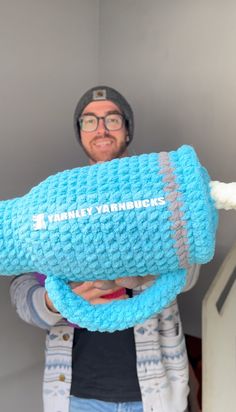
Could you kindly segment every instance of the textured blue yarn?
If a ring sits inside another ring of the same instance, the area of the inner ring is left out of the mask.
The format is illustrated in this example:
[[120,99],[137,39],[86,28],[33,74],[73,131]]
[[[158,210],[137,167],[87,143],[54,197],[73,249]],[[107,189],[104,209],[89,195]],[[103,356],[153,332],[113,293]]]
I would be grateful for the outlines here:
[[[91,330],[112,331],[129,327],[144,320],[170,303],[182,289],[185,283],[186,268],[192,263],[205,263],[211,260],[214,254],[215,238],[218,216],[210,194],[208,173],[201,165],[193,148],[189,146],[182,146],[177,151],[161,154],[154,153],[113,160],[105,163],[64,171],[48,178],[23,197],[0,202],[0,274],[9,275],[35,271],[47,274],[46,287],[50,297],[57,308],[67,319]],[[114,302],[104,305],[92,305],[72,293],[67,283],[71,281],[81,281],[101,279],[113,279],[126,276],[143,276],[149,273],[158,275],[155,284],[139,296],[126,301]]]

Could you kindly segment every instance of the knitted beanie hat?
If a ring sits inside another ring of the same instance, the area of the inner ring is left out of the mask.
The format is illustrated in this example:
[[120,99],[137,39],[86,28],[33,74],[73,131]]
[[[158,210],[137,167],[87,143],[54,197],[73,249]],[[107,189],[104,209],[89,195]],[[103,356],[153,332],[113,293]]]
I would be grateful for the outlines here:
[[86,92],[84,94],[80,99],[76,107],[74,115],[74,126],[76,137],[81,144],[81,141],[79,119],[82,113],[85,108],[90,102],[97,101],[107,100],[111,101],[117,105],[121,110],[125,118],[125,122],[128,133],[128,138],[127,145],[131,142],[133,138],[134,127],[133,112],[131,107],[125,98],[116,90],[110,87],[106,86],[97,86],[90,89]]

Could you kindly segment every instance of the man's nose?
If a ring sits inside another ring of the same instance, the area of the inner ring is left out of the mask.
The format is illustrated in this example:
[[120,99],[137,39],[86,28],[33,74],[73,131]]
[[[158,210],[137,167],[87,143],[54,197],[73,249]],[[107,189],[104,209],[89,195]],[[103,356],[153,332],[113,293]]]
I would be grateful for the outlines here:
[[106,133],[107,131],[105,127],[104,119],[103,118],[99,118],[98,120],[98,124],[96,132],[100,134],[101,133]]

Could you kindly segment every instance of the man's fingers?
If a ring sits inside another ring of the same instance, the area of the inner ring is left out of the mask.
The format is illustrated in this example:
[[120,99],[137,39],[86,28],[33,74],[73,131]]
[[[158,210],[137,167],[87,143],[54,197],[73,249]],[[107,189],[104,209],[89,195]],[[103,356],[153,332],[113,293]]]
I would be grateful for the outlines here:
[[116,287],[115,281],[113,280],[99,280],[94,282],[94,286],[99,289],[104,290],[110,289]]
[[72,289],[74,293],[80,296],[84,299],[91,302],[91,300],[102,297],[105,295],[114,293],[121,289],[121,287],[117,285],[114,287],[110,289],[102,290],[95,287],[94,286],[93,282],[86,282],[85,281],[86,285],[84,284],[77,286]]
[[73,291],[77,289],[77,290],[84,291],[91,289],[92,285],[93,287],[93,283],[92,281],[89,281],[85,282],[70,282],[70,286]]
[[140,286],[150,281],[155,279],[155,276],[153,275],[147,275],[145,276],[126,277],[120,278],[115,280],[115,283],[121,287],[126,287],[124,288],[132,289],[136,287]]
[[140,280],[138,276],[136,277],[127,277],[116,279],[115,283],[121,287],[126,287],[124,288],[132,289],[136,287],[140,284]]
[[150,281],[155,279],[155,276],[151,275],[144,276],[125,277],[114,280],[103,280],[80,282],[71,282],[70,285],[74,293],[80,295],[86,299],[90,299],[96,297],[102,296],[105,294],[112,293],[116,291],[120,288],[124,288],[131,289],[142,285]]
[[103,297],[104,295],[111,294],[115,292],[116,292],[121,289],[119,286],[117,286],[114,288],[105,290],[101,290],[96,288],[92,288],[92,289],[85,292],[82,295],[83,298],[90,301],[94,299],[95,298]]

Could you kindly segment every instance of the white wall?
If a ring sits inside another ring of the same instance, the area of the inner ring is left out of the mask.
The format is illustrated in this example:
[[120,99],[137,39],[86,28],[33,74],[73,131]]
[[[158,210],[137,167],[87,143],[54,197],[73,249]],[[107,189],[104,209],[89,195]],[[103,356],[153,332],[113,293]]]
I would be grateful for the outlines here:
[[[0,0],[0,170],[0,200],[24,194],[35,184],[54,172],[75,166],[86,160],[74,137],[73,124],[73,112],[78,99],[83,92],[98,81],[99,0],[20,0]],[[39,330],[20,321],[10,304],[9,291],[9,278],[1,278],[0,299],[1,332],[0,347],[0,411],[11,412],[15,410],[22,412],[42,412],[41,390],[44,350],[44,332]]]
[[[196,149],[203,164],[207,167],[212,179],[226,181],[236,181],[235,155],[236,151],[236,48],[235,44],[236,32],[236,5],[235,1],[207,0],[190,1],[186,0],[121,0],[117,1],[103,0],[101,6],[99,74],[101,81],[113,85],[126,94],[134,108],[136,136],[133,143],[133,151],[138,153],[165,150],[172,150],[185,143],[193,145]],[[201,279],[193,291],[182,296],[180,300],[185,331],[198,336],[201,332],[201,301],[220,263],[236,237],[236,223],[235,212],[221,212],[215,260],[202,268]]]
[[98,0],[71,0],[67,2],[63,0],[20,0],[0,0],[1,11],[0,16],[0,56],[1,60],[0,75],[1,94],[0,107],[0,125],[1,147],[0,178],[1,198],[22,194],[35,183],[40,181],[50,173],[78,164],[83,156],[74,137],[73,124],[73,112],[79,96],[92,84],[97,83],[98,69],[98,29],[99,17]]

